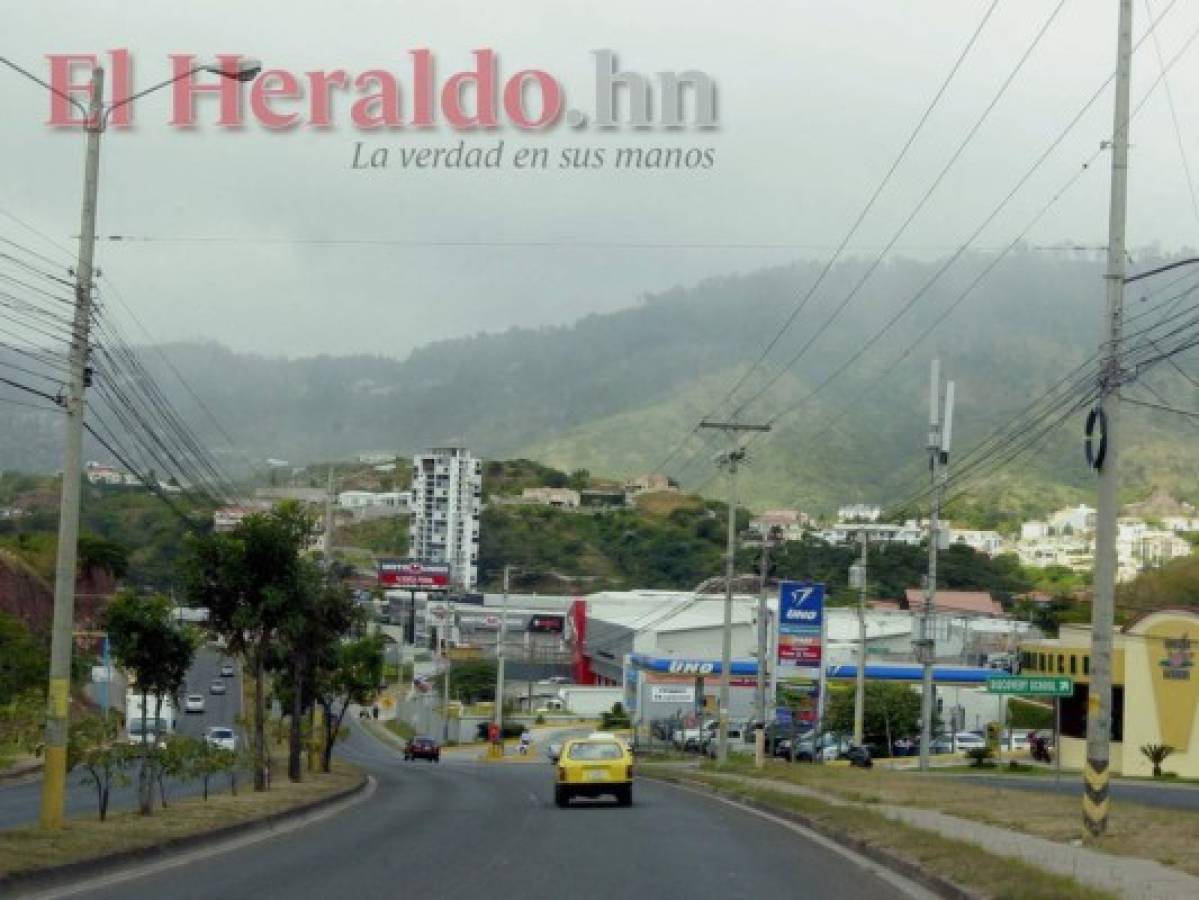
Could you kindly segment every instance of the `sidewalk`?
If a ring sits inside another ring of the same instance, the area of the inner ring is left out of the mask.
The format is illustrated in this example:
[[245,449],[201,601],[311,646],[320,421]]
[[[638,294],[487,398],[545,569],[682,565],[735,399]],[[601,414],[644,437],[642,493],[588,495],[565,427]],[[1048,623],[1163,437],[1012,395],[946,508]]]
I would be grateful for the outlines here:
[[1130,900],[1185,900],[1199,896],[1199,878],[1147,859],[1109,854],[1080,846],[1060,843],[931,810],[877,803],[861,803],[847,800],[802,786],[770,779],[706,772],[703,776],[708,779],[805,797],[835,806],[870,810],[891,819],[953,839],[972,843],[994,854],[1018,859],[1050,872],[1071,877],[1090,887],[1113,892]]

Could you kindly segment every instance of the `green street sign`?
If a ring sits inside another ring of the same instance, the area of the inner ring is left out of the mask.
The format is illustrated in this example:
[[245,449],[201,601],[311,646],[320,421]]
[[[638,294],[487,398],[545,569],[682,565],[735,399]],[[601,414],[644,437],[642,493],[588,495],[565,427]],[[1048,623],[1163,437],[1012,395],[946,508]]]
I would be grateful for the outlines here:
[[990,676],[987,681],[987,692],[993,694],[1067,697],[1073,695],[1074,687],[1073,678],[1061,676],[1035,677],[1021,676]]

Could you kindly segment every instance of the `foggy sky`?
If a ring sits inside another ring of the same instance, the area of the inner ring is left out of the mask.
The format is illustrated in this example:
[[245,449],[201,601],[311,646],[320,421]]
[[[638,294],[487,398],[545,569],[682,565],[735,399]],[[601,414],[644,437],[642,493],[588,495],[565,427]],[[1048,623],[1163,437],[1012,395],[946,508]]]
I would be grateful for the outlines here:
[[[610,47],[630,71],[702,69],[718,84],[720,127],[715,131],[603,133],[560,126],[548,133],[434,131],[361,134],[342,115],[332,132],[219,129],[209,108],[193,133],[168,128],[169,93],[138,101],[136,130],[107,134],[102,153],[99,233],[158,238],[223,237],[233,242],[101,242],[97,263],[157,340],[204,338],[270,355],[367,352],[398,356],[432,340],[514,327],[558,324],[636,303],[644,293],[832,251],[890,162],[982,15],[982,0],[700,2],[526,0],[505,4],[443,0],[316,3],[275,0],[170,4],[133,0],[6,2],[3,54],[45,76],[44,53],[131,49],[139,87],[166,76],[170,52],[239,52],[287,70],[389,68],[410,89],[408,50],[430,48],[441,78],[470,65],[473,48],[495,48],[502,76],[530,66],[554,72],[580,106],[592,105],[592,50]],[[964,240],[1114,68],[1116,0],[1070,0],[1031,60],[898,248],[921,259],[948,252]],[[1057,0],[1004,0],[891,186],[851,246],[864,257],[886,242],[1010,70]],[[46,93],[8,70],[0,70],[1,207],[69,246],[78,230],[83,136],[48,128]],[[605,146],[714,148],[716,165],[705,172],[351,171],[352,146],[453,146],[462,137],[469,146]],[[1158,89],[1133,124],[1129,245],[1199,246],[1199,230],[1164,92]],[[1110,88],[979,242],[984,248],[1004,245],[1111,132]],[[1105,243],[1108,175],[1105,155],[1029,234],[1032,244]],[[1178,62],[1168,77],[1191,164],[1199,175],[1199,48]],[[786,249],[415,246],[449,242],[790,244]],[[1179,2],[1159,28],[1162,53],[1169,60],[1199,24],[1199,4]],[[1152,38],[1134,58],[1134,105],[1160,71]],[[394,239],[408,246],[289,245],[260,239]],[[0,234],[45,251],[44,244],[1,217]],[[1136,35],[1145,28],[1146,4],[1136,0]]]

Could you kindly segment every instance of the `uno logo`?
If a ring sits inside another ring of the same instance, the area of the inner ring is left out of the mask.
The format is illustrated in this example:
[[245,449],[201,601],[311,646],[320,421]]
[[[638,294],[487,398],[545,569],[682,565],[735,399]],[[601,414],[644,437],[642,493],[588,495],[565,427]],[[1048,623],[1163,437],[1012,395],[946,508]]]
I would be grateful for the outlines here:
[[785,617],[789,620],[810,621],[815,621],[819,613],[815,610],[806,610],[793,608],[788,610]]
[[674,661],[670,663],[668,670],[671,674],[689,674],[702,675],[711,674],[715,668],[715,664],[711,662],[696,662]]

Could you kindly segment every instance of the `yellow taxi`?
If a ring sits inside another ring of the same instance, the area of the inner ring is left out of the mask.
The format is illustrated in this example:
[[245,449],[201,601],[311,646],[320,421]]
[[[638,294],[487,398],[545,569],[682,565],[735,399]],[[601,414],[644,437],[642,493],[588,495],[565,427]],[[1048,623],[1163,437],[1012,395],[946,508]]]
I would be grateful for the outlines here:
[[613,796],[620,806],[631,806],[634,771],[632,754],[628,746],[614,735],[594,734],[588,737],[566,741],[557,752],[556,764],[555,803],[563,808],[575,797],[588,797]]

